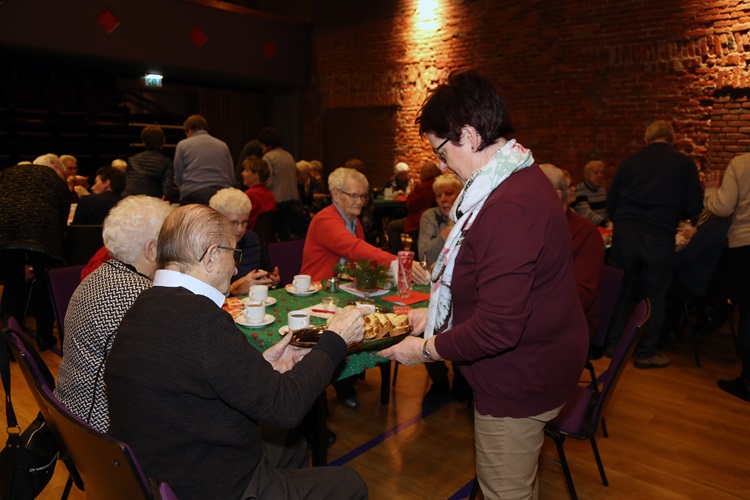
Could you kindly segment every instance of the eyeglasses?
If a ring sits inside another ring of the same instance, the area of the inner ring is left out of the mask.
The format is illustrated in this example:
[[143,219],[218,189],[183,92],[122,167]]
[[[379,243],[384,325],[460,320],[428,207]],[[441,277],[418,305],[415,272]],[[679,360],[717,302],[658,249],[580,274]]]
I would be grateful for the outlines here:
[[449,137],[443,141],[438,147],[433,149],[434,152],[441,162],[445,163],[446,162],[445,153],[440,151],[443,147],[444,145],[450,141]]
[[[241,262],[243,250],[238,248],[223,246],[217,245],[217,249],[227,250],[234,252],[234,260],[237,265]],[[209,246],[201,256],[198,260],[200,263],[205,257],[210,248]]]
[[348,196],[354,201],[363,201],[363,202],[369,197],[368,194],[361,194],[363,195],[357,194],[353,194],[346,192],[342,190],[338,190],[342,193]]

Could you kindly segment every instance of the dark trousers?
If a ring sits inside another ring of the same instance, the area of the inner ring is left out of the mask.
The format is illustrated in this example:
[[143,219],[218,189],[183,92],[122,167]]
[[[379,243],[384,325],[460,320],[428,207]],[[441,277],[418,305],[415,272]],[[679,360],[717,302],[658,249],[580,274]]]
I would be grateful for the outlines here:
[[750,385],[750,245],[728,249],[730,276],[730,295],[732,302],[739,307],[739,318],[738,333],[740,354],[742,365],[741,378]]
[[208,205],[211,198],[217,191],[223,188],[222,186],[212,186],[203,188],[181,196],[179,204],[183,206],[191,204],[199,204]]
[[651,315],[643,330],[634,356],[639,359],[645,359],[657,354],[659,339],[665,314],[665,300],[672,276],[675,245],[674,235],[667,233],[650,233],[645,231],[619,228],[616,224],[613,239],[611,261],[612,265],[623,268],[625,272],[623,291],[613,319],[613,325],[608,333],[607,350],[615,350],[627,321],[630,301],[648,298],[651,303]]
[[3,319],[12,316],[22,323],[30,284],[26,283],[25,276],[25,265],[32,265],[36,279],[34,283],[30,304],[30,310],[36,318],[37,335],[41,338],[49,338],[53,337],[54,314],[50,297],[46,273],[46,269],[55,263],[44,253],[22,250],[3,250],[0,254],[0,276],[3,282],[2,307]]
[[306,445],[300,434],[294,431],[287,431],[263,425],[262,429],[263,443],[263,456],[242,498],[247,499],[321,499],[366,499],[368,495],[366,482],[353,470],[345,467],[307,467],[308,457]]

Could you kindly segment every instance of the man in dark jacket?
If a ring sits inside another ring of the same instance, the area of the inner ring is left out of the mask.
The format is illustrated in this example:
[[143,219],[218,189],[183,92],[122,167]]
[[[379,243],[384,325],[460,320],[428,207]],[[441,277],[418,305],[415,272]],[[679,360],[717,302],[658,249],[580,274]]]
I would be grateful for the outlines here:
[[128,158],[125,174],[126,178],[126,186],[122,197],[141,194],[169,200],[174,197],[175,190],[174,181],[174,168],[172,160],[162,152],[165,136],[162,128],[157,125],[149,125],[142,130],[141,137],[146,150]]
[[656,121],[647,127],[645,134],[646,147],[622,162],[613,180],[607,200],[607,209],[614,226],[612,253],[612,264],[625,269],[626,273],[621,301],[618,306],[608,338],[607,353],[614,352],[625,323],[628,301],[634,293],[650,300],[652,309],[649,321],[645,326],[635,353],[635,367],[640,368],[660,368],[669,365],[670,359],[658,352],[658,343],[665,312],[665,299],[672,275],[675,247],[675,234],[679,221],[696,215],[702,210],[702,189],[694,161],[673,148],[674,131],[670,121]]

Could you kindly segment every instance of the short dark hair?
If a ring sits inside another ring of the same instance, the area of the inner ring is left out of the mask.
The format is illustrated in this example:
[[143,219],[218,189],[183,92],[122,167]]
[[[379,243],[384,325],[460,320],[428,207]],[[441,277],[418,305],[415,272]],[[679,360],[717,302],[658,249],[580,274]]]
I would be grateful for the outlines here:
[[207,121],[201,114],[195,114],[188,117],[185,121],[183,125],[185,132],[199,130],[206,130],[208,127]]
[[260,182],[265,182],[270,176],[270,169],[266,161],[254,156],[247,156],[243,162],[243,166],[248,169],[254,172],[258,173]]
[[261,144],[273,149],[281,146],[281,134],[276,128],[272,127],[264,127],[260,132],[258,136],[258,140]]
[[141,131],[141,137],[146,149],[153,150],[157,150],[161,149],[165,141],[165,135],[163,129],[157,125],[148,125]]
[[507,138],[514,130],[509,116],[507,103],[497,90],[492,82],[475,70],[451,72],[446,82],[442,83],[432,90],[423,104],[415,120],[419,128],[420,136],[430,132],[440,138],[449,139],[456,144],[460,139],[462,126],[469,125],[476,129],[481,138],[478,150],[482,150],[495,142],[499,138]]
[[118,169],[109,165],[100,167],[96,172],[95,175],[105,181],[109,180],[111,190],[119,194],[124,190],[126,182],[124,173]]

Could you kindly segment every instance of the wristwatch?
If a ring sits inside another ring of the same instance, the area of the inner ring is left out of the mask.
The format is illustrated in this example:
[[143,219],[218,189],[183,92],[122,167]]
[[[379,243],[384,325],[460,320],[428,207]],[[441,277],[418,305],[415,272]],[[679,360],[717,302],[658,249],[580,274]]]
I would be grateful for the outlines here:
[[426,339],[423,344],[422,349],[422,353],[423,357],[427,360],[432,360],[430,351],[427,348],[427,344],[428,340]]

